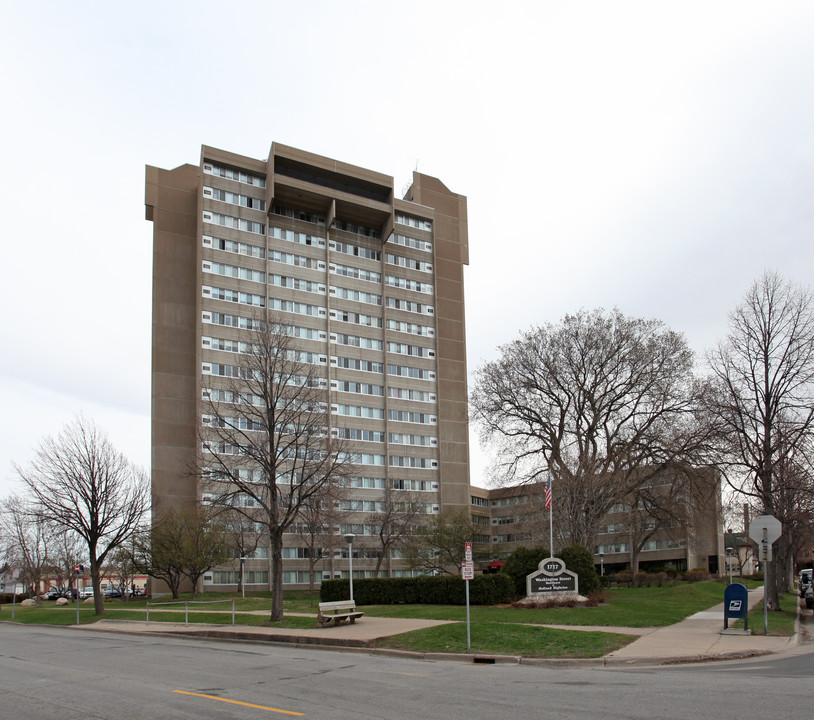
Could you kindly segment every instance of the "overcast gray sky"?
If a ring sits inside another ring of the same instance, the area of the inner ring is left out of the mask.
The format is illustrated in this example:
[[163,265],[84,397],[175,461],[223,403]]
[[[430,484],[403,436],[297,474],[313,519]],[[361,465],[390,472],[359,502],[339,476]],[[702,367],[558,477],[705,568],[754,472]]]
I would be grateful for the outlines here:
[[[700,354],[724,335],[728,313],[766,267],[807,286],[814,261],[814,2],[448,2],[320,1],[76,3],[4,2],[0,49],[3,144],[2,188],[4,267],[0,391],[5,402],[0,439],[0,497],[14,489],[12,462],[27,464],[38,441],[82,412],[107,429],[115,445],[146,468],[150,458],[151,224],[144,220],[144,167],[198,163],[201,143],[264,159],[273,140],[393,175],[398,194],[416,167],[468,197],[471,262],[465,277],[470,371],[533,323],[552,321],[580,308],[619,307],[625,314],[659,318],[685,335]],[[472,437],[472,482],[485,486],[485,457]]]

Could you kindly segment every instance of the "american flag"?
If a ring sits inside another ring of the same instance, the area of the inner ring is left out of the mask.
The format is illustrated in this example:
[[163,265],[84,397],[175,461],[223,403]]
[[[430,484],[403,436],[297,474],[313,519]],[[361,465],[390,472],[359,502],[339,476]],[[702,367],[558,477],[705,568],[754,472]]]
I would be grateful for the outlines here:
[[545,490],[545,509],[550,509],[552,502],[551,479],[550,473],[549,472],[547,479]]

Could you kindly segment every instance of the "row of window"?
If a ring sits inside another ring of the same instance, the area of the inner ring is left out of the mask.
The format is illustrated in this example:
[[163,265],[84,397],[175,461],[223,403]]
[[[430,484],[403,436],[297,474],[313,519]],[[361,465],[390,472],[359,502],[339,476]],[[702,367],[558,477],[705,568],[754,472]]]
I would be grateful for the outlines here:
[[335,435],[340,438],[354,441],[377,442],[384,442],[385,437],[385,433],[381,431],[368,430],[357,428],[343,428],[335,428]]
[[422,336],[433,337],[435,332],[433,327],[404,321],[400,321],[388,319],[386,325],[387,329],[410,334]]
[[391,353],[426,358],[431,358],[435,357],[435,353],[432,349],[425,347],[387,341],[387,351]]
[[[265,284],[266,278],[265,272],[234,265],[209,261],[203,261],[202,266],[203,271],[217,275],[256,282]],[[282,287],[325,295],[326,286],[322,283],[300,278],[275,274],[268,274],[268,285]],[[335,297],[380,306],[382,303],[382,295],[338,286],[332,286],[329,293]],[[405,289],[426,293],[432,293],[432,285],[393,276],[386,276],[387,284]],[[282,253],[275,254],[297,262],[301,261],[307,264],[313,262],[310,258]],[[425,326],[414,325],[419,330]]]
[[330,249],[340,253],[371,260],[377,261],[381,261],[381,251],[375,249],[344,242],[336,241],[331,241],[329,244]]
[[[204,286],[203,295],[217,299],[260,307],[265,307],[265,297],[254,294]],[[310,304],[277,298],[269,298],[268,303],[269,308],[285,312],[317,317],[324,317],[328,314],[326,308]],[[340,321],[368,327],[383,328],[383,322],[381,317],[351,311],[331,310],[330,314],[331,318]],[[433,307],[395,298],[386,298],[388,307],[395,309],[432,315],[434,311]],[[217,289],[217,293],[212,292]]]
[[274,226],[269,226],[269,237],[299,244],[307,246],[311,246],[324,248],[326,243],[325,239],[320,237],[311,235]]
[[395,444],[400,444],[416,446],[437,446],[438,441],[436,437],[401,433],[395,433],[391,432],[389,435],[389,442]]
[[[202,362],[202,374],[215,376],[239,378],[245,380],[255,379],[262,382],[262,377],[258,377],[256,372],[243,367],[211,362]],[[288,374],[286,377],[287,385],[304,386],[309,383],[311,387],[323,388],[326,386],[326,379],[318,377],[310,377],[302,375]]]
[[[241,354],[247,354],[256,352],[258,348],[252,346],[248,343],[236,340],[221,338],[204,336],[202,339],[202,348]],[[292,349],[285,352],[285,359],[306,364],[312,364],[323,365],[327,363],[327,355],[302,350]],[[238,375],[230,375],[236,377]]]
[[339,368],[355,370],[366,372],[382,373],[384,369],[384,364],[380,362],[348,357],[338,356],[332,359],[332,364]]
[[335,219],[333,223],[333,227],[343,231],[376,239],[381,239],[381,234],[380,230],[376,228],[372,228],[341,220]]
[[433,268],[432,264],[426,262],[403,256],[390,253],[385,253],[385,262],[396,266],[428,273],[432,273]]
[[265,178],[249,174],[244,171],[204,161],[204,173],[226,178],[250,185],[262,188],[266,187]]
[[387,365],[388,374],[393,376],[406,377],[423,380],[435,380],[435,372],[425,369],[392,364]]
[[396,244],[411,248],[417,249],[423,251],[432,252],[432,243],[427,241],[414,238],[397,233],[395,233],[391,236],[390,241]]
[[432,231],[432,225],[431,221],[399,212],[395,212],[395,222],[401,224],[427,231]]
[[[204,389],[204,399],[209,399],[214,402],[237,403],[247,403],[257,405],[263,405],[263,399],[259,396],[248,393],[241,393],[236,397],[234,391],[214,389]],[[432,403],[436,402],[436,394],[431,392],[391,386],[387,388],[389,398],[420,402]],[[205,362],[202,366],[203,374],[227,377],[242,377],[246,379],[247,371],[238,367],[229,365]],[[338,381],[332,381],[332,389],[375,396],[382,396],[382,386]],[[378,417],[379,409],[360,406],[346,405],[336,405],[337,411],[340,415],[339,409],[360,408],[361,417]],[[312,382],[318,387],[325,387],[326,380],[322,378],[313,378]],[[295,376],[291,379],[299,378],[301,382],[305,381],[305,376]],[[414,413],[415,416],[426,417],[420,413]]]
[[300,278],[275,274],[269,274],[269,285],[288,288],[305,292],[309,292],[324,295],[327,287],[323,284]]
[[353,417],[362,417],[374,419],[384,419],[384,410],[381,408],[375,408],[363,406],[342,404],[332,405],[332,412],[339,415]]
[[[262,405],[265,401],[261,396],[250,393],[241,393],[236,403],[234,392],[214,388],[204,390],[203,399],[228,404],[243,404]],[[385,412],[383,408],[344,404],[332,404],[331,409],[332,414],[348,417],[356,417],[380,420],[384,420]],[[437,416],[425,413],[390,409],[387,415],[391,421],[418,424],[437,425]],[[420,441],[408,441],[396,439],[395,434],[391,434],[390,442],[409,444],[434,445],[437,439],[421,436],[405,435],[404,438],[424,438]],[[321,403],[312,410],[316,412],[325,411],[325,405]]]
[[204,235],[202,239],[202,244],[207,247],[222,251],[261,259],[265,259],[265,249],[262,247],[241,242]]
[[379,328],[383,327],[382,317],[372,316],[362,313],[358,313],[350,311],[335,310],[331,310],[330,315],[332,319],[362,326]]
[[209,197],[215,200],[247,208],[261,211],[265,211],[265,201],[262,199],[244,195],[219,188],[211,188],[205,186],[203,189],[204,196]]
[[[325,218],[304,210],[300,210],[272,204],[269,209],[270,213],[281,216],[323,226],[326,224]],[[323,244],[324,247],[324,239]]]
[[330,264],[330,272],[339,275],[360,280],[378,283],[381,283],[381,274],[375,271],[339,264]]
[[324,270],[325,263],[309,257],[275,250],[269,250],[269,260],[280,263],[309,269]]
[[266,272],[249,269],[244,267],[215,262],[204,261],[202,265],[203,271],[222,276],[262,283],[265,283]]
[[424,283],[409,279],[397,276],[385,275],[385,284],[389,286],[409,290],[426,294],[433,294],[433,285],[428,283]]
[[266,300],[265,296],[229,289],[206,286],[202,286],[202,295],[217,300],[219,300],[257,307],[265,307]]
[[265,235],[265,224],[214,212],[204,211],[203,216],[204,222],[213,224],[255,234]]
[[332,343],[353,347],[363,348],[382,351],[383,347],[383,342],[378,339],[341,333],[331,333],[331,340]]

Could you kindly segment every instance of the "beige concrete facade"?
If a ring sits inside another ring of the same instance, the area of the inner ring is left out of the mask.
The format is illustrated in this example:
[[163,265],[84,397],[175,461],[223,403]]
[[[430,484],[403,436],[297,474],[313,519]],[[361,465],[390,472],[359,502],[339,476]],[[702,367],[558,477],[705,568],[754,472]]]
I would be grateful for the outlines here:
[[[475,558],[482,570],[492,561],[502,561],[518,547],[549,546],[549,513],[545,508],[543,484],[533,484],[493,489],[471,488],[470,505],[473,520],[484,529],[479,541],[473,548]],[[676,527],[659,529],[647,542],[639,558],[641,569],[656,566],[671,567],[681,570],[704,568],[714,574],[725,574],[725,546],[720,501],[720,481],[714,473],[707,472],[700,475],[704,479],[703,502],[694,502],[686,511],[689,522]],[[622,502],[605,517],[592,549],[597,567],[604,566],[607,572],[629,568],[631,561],[630,512]],[[555,551],[571,543],[570,539],[557,533],[557,521],[554,517],[554,541]]]
[[[370,466],[360,466],[353,499],[375,503],[387,486],[413,488],[430,513],[469,506],[466,340],[463,265],[468,264],[467,199],[447,189],[439,180],[416,172],[404,199],[394,197],[393,177],[275,143],[266,159],[250,158],[205,145],[198,164],[167,170],[147,166],[145,203],[153,231],[152,478],[156,508],[191,505],[201,501],[203,493],[192,470],[201,451],[198,438],[203,388],[218,385],[213,369],[234,359],[221,348],[238,339],[238,330],[222,320],[249,315],[252,308],[267,307],[314,336],[302,341],[302,349],[324,358],[325,400],[331,406],[336,426],[375,432],[377,441],[364,443],[363,453],[375,460]],[[352,510],[339,530],[363,528],[354,559],[354,576],[370,575],[376,562],[373,541],[365,542],[365,513]],[[286,562],[285,585],[302,585],[308,581],[308,564],[292,535]],[[347,549],[340,548],[318,565],[319,578],[347,573]],[[211,585],[230,585],[234,568],[225,568],[206,578]],[[260,556],[246,565],[259,587],[267,564]],[[349,381],[381,389],[369,395],[343,391]],[[382,373],[346,368],[346,363],[374,362]],[[395,575],[401,572],[397,556],[385,563]],[[348,407],[376,413],[376,417],[354,416]]]

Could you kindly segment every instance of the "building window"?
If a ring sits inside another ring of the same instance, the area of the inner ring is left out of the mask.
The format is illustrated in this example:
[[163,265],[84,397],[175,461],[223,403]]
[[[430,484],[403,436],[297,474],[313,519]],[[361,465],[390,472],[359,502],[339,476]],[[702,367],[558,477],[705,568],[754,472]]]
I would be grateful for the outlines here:
[[390,286],[428,294],[433,294],[433,285],[412,280],[396,276],[386,275],[385,280],[386,285]]
[[407,300],[399,299],[400,298],[386,297],[386,306],[389,308],[427,315],[434,315],[434,308],[431,306]]
[[342,276],[377,283],[381,283],[381,274],[377,272],[349,266],[337,264],[330,264],[330,272]]
[[432,252],[432,243],[427,241],[414,238],[397,233],[395,233],[391,236],[390,241],[396,244],[428,252]]
[[324,248],[326,240],[323,238],[277,227],[269,226],[269,237],[295,243],[302,245]]
[[353,256],[376,261],[381,261],[381,251],[374,249],[343,242],[335,241],[331,241],[329,245],[331,249],[337,252]]
[[427,231],[432,231],[432,225],[431,221],[402,213],[396,212],[395,215],[395,222],[401,224]]
[[204,173],[226,178],[250,185],[262,188],[266,187],[265,178],[249,174],[244,171],[223,166],[210,162],[204,161]]

